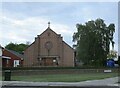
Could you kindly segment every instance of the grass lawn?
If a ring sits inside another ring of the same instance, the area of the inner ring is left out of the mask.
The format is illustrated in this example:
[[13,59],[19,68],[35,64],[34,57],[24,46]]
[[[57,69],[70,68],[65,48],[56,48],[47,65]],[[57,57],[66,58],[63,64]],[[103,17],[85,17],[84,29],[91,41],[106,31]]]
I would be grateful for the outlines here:
[[50,74],[46,75],[35,75],[21,76],[12,76],[12,78],[10,79],[17,81],[26,81],[41,82],[78,82],[87,80],[91,80],[102,79],[107,78],[114,77],[118,76],[117,73],[86,73],[84,74],[60,74],[48,75]]

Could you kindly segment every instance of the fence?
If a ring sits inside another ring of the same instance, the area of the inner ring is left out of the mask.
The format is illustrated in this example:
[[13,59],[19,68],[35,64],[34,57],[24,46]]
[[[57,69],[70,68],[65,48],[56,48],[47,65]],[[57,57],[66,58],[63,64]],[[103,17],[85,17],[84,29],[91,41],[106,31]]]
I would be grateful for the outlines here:
[[[21,70],[23,69],[17,70],[19,69],[15,70],[11,70],[11,75],[14,76],[27,75],[40,75],[45,74],[43,75],[48,74],[74,74],[72,73],[76,74],[89,73],[104,73],[106,69],[107,70],[111,70],[111,72],[118,73],[118,69],[113,69],[107,68],[105,69],[36,69],[32,70],[34,69],[23,70],[25,69]],[[3,70],[3,74],[4,76],[4,72]]]

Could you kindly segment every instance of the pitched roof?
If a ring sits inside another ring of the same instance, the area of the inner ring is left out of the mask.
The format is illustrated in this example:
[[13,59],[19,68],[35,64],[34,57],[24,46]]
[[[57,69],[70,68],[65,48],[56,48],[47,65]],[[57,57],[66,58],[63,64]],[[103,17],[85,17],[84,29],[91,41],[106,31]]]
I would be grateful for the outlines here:
[[[58,34],[49,27],[39,35],[35,38],[42,36],[40,35],[42,35],[47,31],[49,30],[56,34],[58,36],[60,34]],[[33,44],[35,43],[35,41],[29,45],[24,51],[28,48]]]
[[39,35],[37,36],[40,36],[45,33],[45,32],[49,30],[56,34],[57,36],[58,34],[49,27]]
[[65,44],[70,48],[74,50],[73,48],[64,41],[62,42]]
[[11,50],[5,48],[6,50],[17,56],[21,58],[23,58],[23,55],[15,51]]
[[[48,26],[48,28],[39,35],[36,37],[39,37],[45,33],[45,32],[49,30],[53,32],[55,35],[60,36],[62,35],[60,34],[58,34],[54,31]],[[63,40],[62,39],[63,43],[64,43],[69,47],[74,50],[74,49]],[[35,41],[27,47],[24,51],[33,44],[34,44]]]

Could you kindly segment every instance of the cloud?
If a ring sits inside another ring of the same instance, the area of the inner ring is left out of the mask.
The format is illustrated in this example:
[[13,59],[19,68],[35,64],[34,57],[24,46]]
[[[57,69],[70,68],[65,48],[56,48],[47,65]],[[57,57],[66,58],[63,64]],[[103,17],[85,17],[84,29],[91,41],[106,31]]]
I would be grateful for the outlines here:
[[101,2],[97,3],[99,2],[95,2],[93,3],[81,3],[80,6],[76,6],[76,8],[74,9],[76,9],[71,15],[75,17],[78,17],[83,23],[88,21],[89,20],[94,20],[98,18],[101,18],[108,22],[114,22],[118,23],[116,22],[117,16],[117,11],[118,13],[117,8],[117,3],[108,3],[110,2],[106,3],[103,2],[99,3]]
[[[23,19],[20,20],[8,17],[4,15],[4,16],[1,17],[2,21],[2,29],[0,29],[1,33],[2,31],[2,35],[0,35],[0,37],[3,41],[3,42],[5,41],[10,42],[23,43],[21,42],[25,43],[27,41],[33,42],[35,37],[40,34],[45,30],[46,30],[46,29],[48,25],[47,22],[48,24],[49,19],[47,19],[39,17],[30,17]],[[51,25],[51,29],[52,29],[59,34],[62,34],[62,36],[71,36],[68,34],[72,34],[72,32],[68,29],[70,29],[67,25],[56,23],[58,22],[53,22]],[[5,35],[7,36],[4,36]]]
[[53,30],[59,34],[67,35],[71,35],[72,33],[71,29],[70,31],[71,28],[66,25],[53,23],[53,25],[51,27]]
[[[56,2],[52,3],[50,2],[46,3],[40,2],[38,3],[34,2],[28,3],[24,2],[20,3],[11,2],[7,3],[4,3],[3,6],[2,11],[3,9],[3,15],[0,15],[0,20],[2,20],[2,29],[0,29],[0,38],[3,40],[0,40],[0,42],[4,45],[9,42],[15,42],[19,43],[28,41],[33,42],[35,37],[43,32],[47,27],[47,24],[50,20],[51,24],[51,29],[55,31],[57,33],[62,35],[65,40],[68,44],[72,45],[72,41],[71,43],[73,33],[77,30],[76,29],[75,25],[78,23],[83,23],[83,24],[89,20],[94,20],[97,18],[101,18],[105,20],[105,23],[109,23],[108,24],[112,22],[116,24],[116,28],[117,26],[117,12],[117,3],[102,3],[104,2],[98,3],[82,3],[84,2],[76,3],[62,3]],[[115,41],[117,41],[117,33],[115,33]]]

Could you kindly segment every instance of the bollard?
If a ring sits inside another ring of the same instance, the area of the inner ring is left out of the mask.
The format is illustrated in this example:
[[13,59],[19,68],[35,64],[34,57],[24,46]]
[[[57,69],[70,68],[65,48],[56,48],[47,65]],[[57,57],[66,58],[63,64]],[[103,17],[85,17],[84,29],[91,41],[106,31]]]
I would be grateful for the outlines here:
[[11,71],[9,70],[5,70],[5,74],[4,72],[5,76],[4,82],[5,81],[11,81]]

